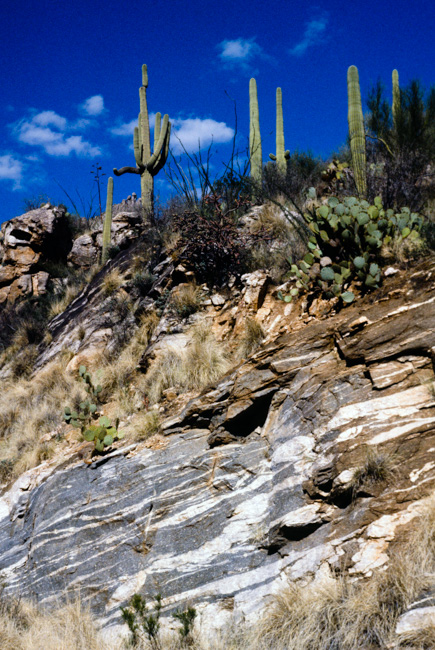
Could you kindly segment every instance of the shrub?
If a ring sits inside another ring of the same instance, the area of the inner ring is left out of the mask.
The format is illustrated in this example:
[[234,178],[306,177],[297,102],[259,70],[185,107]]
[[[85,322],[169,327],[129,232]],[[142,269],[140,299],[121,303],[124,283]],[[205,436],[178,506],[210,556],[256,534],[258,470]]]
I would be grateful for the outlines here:
[[310,187],[318,184],[321,179],[321,173],[325,165],[319,158],[315,158],[310,152],[295,152],[291,155],[286,168],[286,175],[281,174],[275,164],[269,163],[264,167],[263,172],[262,200],[275,199],[280,195],[291,201],[295,207],[300,206],[304,199],[306,190]]
[[150,645],[153,650],[162,650],[162,646],[158,637],[160,628],[160,617],[162,605],[161,600],[161,595],[156,595],[154,599],[154,604],[153,611],[149,611],[144,597],[139,594],[135,594],[131,599],[128,607],[124,608],[121,607],[121,614],[131,633],[131,640],[133,647],[137,647],[142,639],[147,639]]
[[181,252],[178,260],[195,271],[195,276],[199,282],[204,282],[211,286],[223,286],[233,275],[237,280],[247,269],[250,249],[263,238],[261,234],[247,233],[238,228],[233,212],[226,211],[222,198],[216,194],[211,194],[203,199],[204,208],[202,212],[190,211],[174,217],[174,225],[180,233],[180,244]]
[[139,295],[143,296],[147,295],[156,279],[154,275],[147,270],[141,270],[134,273],[132,280],[132,286],[137,289]]
[[434,176],[435,142],[435,130],[433,126],[435,114],[435,89],[426,92],[418,80],[412,80],[406,87],[400,88],[400,97],[394,121],[388,101],[384,97],[384,86],[380,79],[369,92],[367,104],[370,111],[366,119],[367,128],[373,139],[368,147],[369,160],[373,163],[369,167],[368,186],[369,200],[381,193],[385,207],[395,209],[405,205],[414,211],[420,211],[429,199],[434,198],[435,192]]

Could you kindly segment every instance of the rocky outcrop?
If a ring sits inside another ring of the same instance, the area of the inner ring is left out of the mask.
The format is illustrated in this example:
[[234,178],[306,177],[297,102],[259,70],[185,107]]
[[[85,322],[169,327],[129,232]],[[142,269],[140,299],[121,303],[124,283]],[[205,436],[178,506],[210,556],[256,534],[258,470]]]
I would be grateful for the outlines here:
[[45,292],[49,274],[42,268],[47,261],[55,262],[65,260],[68,252],[73,244],[64,208],[56,208],[46,205],[4,223],[1,228],[0,239],[0,305],[7,303],[11,304],[21,297],[38,296]]
[[[68,256],[69,263],[80,268],[88,268],[97,263],[99,260],[102,248],[102,240],[103,222],[97,224],[92,230],[87,233],[81,235],[75,239],[71,250]],[[126,248],[138,237],[142,220],[140,210],[130,211],[121,210],[114,215],[112,221],[111,240],[112,246],[116,246],[122,249]]]
[[[61,207],[53,207],[48,204],[40,208],[28,212],[2,224],[0,232],[0,306],[11,305],[21,298],[27,298],[44,294],[50,277],[57,277],[53,263],[69,264],[81,269],[86,269],[99,262],[102,246],[102,233],[103,225],[101,221],[89,222],[90,228],[88,232],[80,235],[73,240],[65,209]],[[112,221],[112,244],[122,249],[128,248],[140,235],[142,221],[139,203],[130,201],[121,206],[121,210],[116,213]]]
[[[281,315],[281,324],[287,331],[163,423],[163,434],[138,445],[120,446],[118,453],[86,466],[77,454],[60,465],[49,460],[21,477],[0,499],[0,569],[8,592],[34,597],[47,604],[58,599],[60,594],[80,589],[81,597],[88,600],[111,635],[120,628],[119,608],[135,593],[162,594],[166,613],[187,602],[195,605],[203,628],[210,631],[231,620],[254,619],[273,593],[289,580],[328,576],[344,571],[358,579],[389,563],[388,548],[410,529],[435,488],[435,410],[433,361],[435,348],[435,264],[433,260],[386,280],[384,287],[335,315],[320,320],[307,314],[297,319],[294,312]],[[356,471],[364,467],[369,454],[384,458],[391,470],[383,481],[355,482]]]

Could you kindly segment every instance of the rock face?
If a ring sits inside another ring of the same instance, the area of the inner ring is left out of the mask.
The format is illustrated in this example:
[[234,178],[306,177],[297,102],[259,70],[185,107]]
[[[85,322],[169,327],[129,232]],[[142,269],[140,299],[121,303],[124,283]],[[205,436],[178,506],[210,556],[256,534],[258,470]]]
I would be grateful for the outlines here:
[[24,296],[39,295],[45,292],[47,282],[49,277],[47,272],[39,268],[46,260],[55,261],[65,259],[72,244],[71,236],[65,214],[63,209],[46,206],[29,212],[4,223],[1,228],[0,247],[0,304],[15,302],[17,298]]
[[[35,596],[44,603],[54,602],[62,592],[79,589],[107,628],[108,635],[120,629],[119,609],[134,593],[163,594],[166,612],[191,602],[196,607],[205,630],[222,626],[230,619],[254,618],[287,578],[298,580],[345,570],[355,577],[365,576],[388,562],[387,546],[405,532],[435,489],[435,411],[433,362],[435,350],[435,266],[433,260],[404,275],[392,278],[381,289],[331,318],[293,321],[294,330],[278,338],[162,425],[164,434],[141,445],[120,448],[120,453],[89,466],[74,457],[56,467],[48,462],[22,476],[0,499],[0,571],[10,593]],[[364,466],[368,453],[384,455],[394,470],[386,481],[355,486],[355,470]]]

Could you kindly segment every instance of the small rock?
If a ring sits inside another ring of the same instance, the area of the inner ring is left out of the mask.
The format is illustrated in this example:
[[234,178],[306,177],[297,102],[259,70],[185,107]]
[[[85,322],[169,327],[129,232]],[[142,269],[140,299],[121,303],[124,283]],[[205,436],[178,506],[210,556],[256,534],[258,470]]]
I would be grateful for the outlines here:
[[211,298],[211,300],[212,304],[216,307],[220,307],[224,305],[226,301],[224,297],[220,294],[214,294]]

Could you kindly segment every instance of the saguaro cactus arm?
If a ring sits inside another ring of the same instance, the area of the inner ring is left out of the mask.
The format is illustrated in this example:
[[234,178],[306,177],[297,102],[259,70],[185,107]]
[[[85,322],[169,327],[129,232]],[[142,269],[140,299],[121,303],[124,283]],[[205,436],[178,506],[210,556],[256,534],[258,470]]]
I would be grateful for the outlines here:
[[349,66],[347,75],[348,97],[348,118],[352,163],[355,181],[359,195],[364,197],[366,193],[366,159],[365,136],[358,72],[357,66]]
[[282,98],[282,93],[281,88],[277,88],[276,93],[276,155],[270,153],[269,156],[272,160],[277,161],[277,166],[280,172],[285,174],[286,170],[286,162],[290,157],[290,152],[284,149],[284,130],[283,121]]

